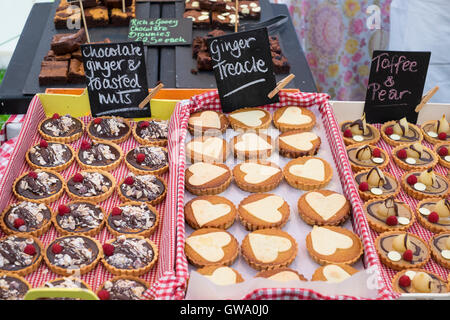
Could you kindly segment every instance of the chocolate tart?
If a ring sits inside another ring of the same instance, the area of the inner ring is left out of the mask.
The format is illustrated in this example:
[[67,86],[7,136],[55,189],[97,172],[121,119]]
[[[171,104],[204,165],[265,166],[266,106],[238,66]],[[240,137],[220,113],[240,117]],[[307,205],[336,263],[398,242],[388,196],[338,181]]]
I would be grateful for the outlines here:
[[211,110],[206,110],[202,111],[199,111],[191,114],[188,123],[188,129],[191,134],[195,136],[200,135],[211,135],[215,136],[224,134],[229,125],[229,121],[226,115],[220,112]]
[[252,132],[244,132],[232,138],[230,144],[235,158],[248,160],[249,159],[264,159],[269,157],[272,153],[274,147],[272,143],[272,138],[269,136],[264,134]]
[[263,229],[254,231],[246,235],[241,244],[241,252],[244,259],[248,264],[252,268],[259,271],[266,270],[271,270],[289,266],[295,259],[298,251],[298,245],[294,238],[286,232],[275,228],[271,228],[269,229]]
[[419,178],[421,172],[414,171],[412,172],[407,172],[402,176],[401,180],[401,184],[406,193],[417,200],[421,200],[426,198],[435,197],[439,197],[443,198],[447,196],[449,192],[449,183],[447,179],[442,175],[438,173],[434,172],[436,178],[431,186],[427,186],[422,183],[418,182],[411,186],[407,181],[409,176],[413,175]]
[[[384,180],[380,177],[378,185],[369,185],[369,190],[361,190],[361,187],[358,188],[359,196],[365,201],[372,199],[384,199],[392,196],[395,197],[400,190],[400,186],[394,176],[386,172],[382,172]],[[371,171],[377,169],[377,166],[371,169],[358,172],[354,177],[357,184],[359,187],[364,182],[368,183],[368,176]]]
[[439,264],[445,268],[450,269],[450,231],[446,231],[435,235],[430,239],[429,244],[431,251],[431,255],[434,261],[435,261]]
[[340,225],[349,217],[351,208],[350,202],[341,194],[328,190],[319,190],[315,191],[311,191],[303,194],[299,199],[297,205],[299,215],[308,225],[317,225],[321,226],[326,225]]
[[349,278],[353,275],[359,272],[358,270],[348,265],[344,264],[327,264],[316,269],[312,276],[311,281],[324,281],[330,283],[339,283]]
[[[417,170],[423,170],[434,167],[438,162],[438,158],[434,151],[431,150],[422,145],[421,144],[422,151],[416,151],[415,146],[412,144],[408,145],[400,145],[396,147],[391,151],[392,157],[397,166],[404,170],[408,171]],[[409,157],[407,152],[414,154],[414,157]],[[403,157],[406,155],[406,158]]]
[[[382,233],[376,238],[375,243],[376,250],[383,264],[395,270],[400,270],[414,268],[421,268],[430,260],[430,248],[426,242],[416,235],[400,231],[390,231]],[[404,248],[402,250],[406,248],[412,252],[412,260],[408,261],[403,258],[404,251],[402,252],[397,251],[394,247],[394,239],[399,236],[403,236],[398,240]]]
[[45,233],[51,227],[52,210],[47,205],[42,203],[40,204],[28,201],[24,201],[19,203],[14,203],[8,206],[1,215],[0,224],[3,231],[7,234],[23,233],[38,237]]
[[31,289],[31,285],[23,278],[12,273],[0,273],[0,300],[23,300],[23,299],[27,292]]
[[288,203],[281,197],[275,194],[257,193],[249,196],[242,200],[239,205],[238,210],[239,219],[241,223],[247,230],[251,231],[268,228],[281,228],[287,223],[290,213],[290,209]]
[[208,195],[204,196],[200,196],[193,199],[186,203],[184,210],[186,223],[194,229],[207,228],[209,227],[221,229],[227,229],[233,225],[237,215],[237,211],[235,205],[229,200],[223,197],[212,195]]
[[99,233],[102,229],[105,223],[105,214],[102,207],[93,202],[85,201],[79,200],[81,201],[73,201],[63,205],[69,209],[66,211],[60,206],[57,213],[52,217],[53,224],[58,232],[63,235],[76,234],[78,235],[93,236]]
[[309,254],[312,259],[321,265],[328,264],[346,264],[351,265],[357,262],[363,253],[363,246],[361,240],[356,234],[349,230],[341,227],[331,226],[314,226],[312,230],[306,237],[306,247]]
[[305,108],[294,106],[287,106],[276,109],[273,115],[273,120],[274,126],[282,132],[286,132],[292,130],[298,130],[299,132],[310,131],[314,126],[316,122],[316,118],[313,112]]
[[[439,276],[429,271],[422,269],[414,268],[404,270],[397,273],[392,280],[392,284],[394,291],[402,294],[409,293],[448,293],[447,285],[446,281]],[[399,281],[403,276],[407,276],[410,280],[409,286],[402,286]]]
[[54,240],[49,244],[45,251],[44,260],[51,271],[64,276],[69,276],[75,274],[84,274],[89,272],[95,268],[101,257],[101,245],[96,239],[81,235],[72,235],[74,234],[61,237]]
[[[45,282],[41,287],[45,288],[49,288],[80,289],[88,290],[92,291],[92,289],[82,280],[80,278],[69,276],[70,277],[66,277],[56,278],[56,279]],[[82,299],[74,298],[39,298],[35,300],[80,300]]]
[[231,127],[236,131],[259,130],[266,129],[270,126],[272,118],[271,114],[267,111],[261,108],[242,108],[234,111],[230,113],[228,118],[230,122]]
[[434,150],[437,155],[437,157],[439,164],[440,164],[448,169],[450,169],[450,151],[449,153],[450,147],[450,143],[444,142],[445,143],[440,143],[435,145]]
[[[84,170],[69,178],[66,185],[66,191],[70,198],[74,200],[83,201],[87,200],[95,203],[104,201],[112,195],[116,181],[114,177],[108,172],[100,170]],[[83,177],[82,182],[77,182],[77,177],[80,173]]]
[[150,286],[147,282],[137,277],[131,276],[127,276],[123,275],[121,276],[116,276],[111,279],[106,281],[99,287],[97,291],[97,295],[103,300],[141,300],[144,293]]
[[154,206],[160,203],[165,199],[167,192],[167,186],[165,181],[161,178],[157,176],[151,174],[141,175],[134,175],[130,174],[129,176],[124,178],[117,186],[117,191],[122,202],[136,201],[141,202],[147,202],[151,205]]
[[168,171],[169,167],[168,160],[168,152],[166,148],[159,146],[141,146],[130,150],[125,157],[125,162],[127,166],[133,173],[142,175],[150,173],[150,174],[159,175],[163,174]]
[[84,170],[93,170],[100,169],[104,171],[112,171],[117,168],[120,164],[124,156],[121,148],[117,145],[113,143],[104,141],[91,143],[84,141],[76,154],[76,160],[79,166]]
[[58,199],[62,194],[64,192],[65,184],[63,177],[57,172],[48,170],[35,170],[37,171],[28,172],[21,175],[14,181],[12,191],[17,198],[22,201],[28,201],[48,204]]
[[276,188],[280,184],[283,179],[283,174],[281,169],[276,165],[274,163],[262,160],[250,161],[240,163],[233,168],[233,174],[236,185],[241,189],[250,192],[267,192]]
[[283,282],[296,281],[300,280],[301,281],[309,281],[306,277],[295,270],[290,268],[283,267],[281,268],[273,269],[261,271],[256,274],[254,278],[266,278],[270,280],[278,281]]
[[42,258],[42,245],[39,239],[27,234],[19,233],[0,239],[0,272],[12,273],[20,276],[24,276],[33,272],[38,268]]
[[216,265],[214,266],[209,266],[195,270],[200,274],[204,276],[217,285],[223,286],[224,285],[230,285],[238,283],[244,282],[244,280],[239,272],[232,268],[227,266]]
[[440,121],[438,120],[431,120],[426,122],[421,125],[421,129],[423,136],[425,140],[434,145],[435,144],[446,142],[450,142],[450,136],[448,132],[447,133],[445,137],[445,139],[440,139],[435,129],[436,129],[436,123]]
[[348,157],[351,167],[354,172],[358,172],[364,170],[370,169],[374,167],[378,167],[381,170],[385,168],[389,163],[389,157],[388,153],[384,150],[380,148],[373,145],[363,144],[354,144],[346,147]]
[[232,181],[232,174],[227,165],[220,163],[211,163],[197,162],[185,170],[185,187],[192,194],[201,196],[204,195],[213,195],[218,194],[226,190]]
[[[375,231],[380,233],[390,231],[406,231],[415,221],[414,215],[409,205],[401,201],[394,199],[394,197],[390,197],[385,199],[373,199],[366,202],[363,209],[370,227]],[[392,216],[396,218],[389,218]]]
[[333,171],[330,164],[323,159],[316,157],[301,157],[291,160],[283,169],[283,174],[288,184],[295,188],[303,190],[311,190],[320,189],[326,186],[332,180]]
[[225,162],[227,158],[229,153],[229,149],[226,140],[220,137],[212,136],[200,136],[194,138],[186,143],[186,151],[187,159],[189,159],[190,163],[199,162]]
[[34,170],[39,169],[44,169],[53,170],[59,172],[65,169],[71,165],[75,158],[75,153],[71,146],[65,144],[54,142],[48,142],[44,140],[42,142],[32,147],[26,152],[25,158],[29,166]]
[[[417,219],[422,226],[433,233],[437,233],[450,231],[450,216],[445,216],[449,211],[450,207],[450,203],[448,199],[436,198],[427,198],[422,200],[417,204],[416,211]],[[447,209],[443,216],[439,216],[439,212],[436,208],[436,204],[440,201],[444,202]],[[435,217],[436,221],[434,221],[430,215],[433,212],[435,212]]]
[[[135,235],[121,235],[115,239],[107,241],[103,247],[102,261],[106,269],[113,274],[120,276],[124,275],[129,276],[139,276],[144,274],[153,268],[158,259],[158,247],[150,240],[141,236]],[[108,247],[109,252],[105,252],[105,247]]]
[[186,238],[185,249],[186,257],[191,264],[197,268],[201,268],[214,265],[218,265],[229,266],[234,262],[238,255],[239,251],[239,243],[230,233],[224,230],[215,228],[202,228],[195,231]]
[[293,130],[291,131],[285,132],[279,135],[277,140],[278,144],[279,150],[280,155],[290,158],[297,158],[303,156],[311,156],[316,155],[321,144],[321,139],[315,133],[311,132],[306,132],[299,130]]
[[157,209],[147,203],[137,202],[130,202],[132,201],[123,203],[112,209],[107,218],[107,227],[111,234],[118,236],[123,234],[128,235],[138,235],[144,237],[148,237],[154,233],[159,225],[160,215]]
[[420,128],[413,124],[409,123],[408,124],[409,131],[407,136],[404,135],[400,136],[396,134],[389,135],[385,132],[387,128],[392,128],[398,121],[390,121],[383,124],[380,130],[383,140],[390,145],[395,147],[404,144],[409,144],[419,142],[419,143],[423,140],[423,136]]
[[69,143],[77,140],[83,135],[85,127],[82,121],[69,115],[61,116],[54,114],[53,117],[47,118],[43,120],[39,123],[38,128],[39,133],[45,140],[63,143]]
[[[359,119],[355,121],[347,121],[340,123],[341,132],[343,133],[352,126],[358,126],[359,130],[362,131],[362,134],[355,134],[350,137],[343,136],[343,138],[345,145],[360,144],[362,143],[374,145],[378,142],[380,138],[380,134],[377,128],[373,125],[365,123],[365,120]],[[366,132],[364,133],[363,127],[364,123],[366,127]]]
[[91,139],[100,142],[111,142],[119,144],[127,140],[131,132],[131,126],[127,119],[120,117],[108,116],[92,119],[87,126],[87,133]]
[[142,145],[156,145],[163,146],[167,145],[168,137],[168,132],[169,124],[167,120],[151,119],[148,121],[140,121],[133,127],[132,132],[134,138]]

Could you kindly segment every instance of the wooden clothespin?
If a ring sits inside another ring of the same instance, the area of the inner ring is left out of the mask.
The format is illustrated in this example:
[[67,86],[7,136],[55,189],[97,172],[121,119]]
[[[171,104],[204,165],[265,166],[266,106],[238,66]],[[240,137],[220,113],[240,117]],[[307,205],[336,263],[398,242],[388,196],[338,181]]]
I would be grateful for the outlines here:
[[151,98],[156,95],[159,91],[161,89],[165,86],[163,85],[165,84],[161,83],[156,86],[156,87],[152,89],[147,97],[139,104],[139,108],[141,109],[145,107],[146,104],[150,102]]
[[293,79],[295,78],[295,75],[293,74],[289,74],[289,75],[277,83],[277,85],[268,95],[269,98],[271,99],[282,89]]
[[430,90],[423,96],[421,101],[417,106],[415,109],[415,112],[418,113],[426,104],[439,89],[439,88],[440,87],[436,86]]
[[235,15],[236,16],[235,23],[235,32],[238,32],[239,18],[239,0],[236,0]]
[[122,0],[122,10],[124,14],[125,12],[125,0]]
[[84,10],[82,2],[82,0],[79,0],[79,1],[81,12],[82,17],[85,30],[87,39],[87,43],[90,43],[90,38],[86,21],[85,16]]

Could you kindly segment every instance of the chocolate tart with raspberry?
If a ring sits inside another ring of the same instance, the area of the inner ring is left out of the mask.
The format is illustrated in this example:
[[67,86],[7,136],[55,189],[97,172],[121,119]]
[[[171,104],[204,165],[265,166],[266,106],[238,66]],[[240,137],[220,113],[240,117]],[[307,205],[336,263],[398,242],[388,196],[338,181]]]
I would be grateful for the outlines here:
[[410,207],[405,203],[396,199],[392,196],[385,199],[374,199],[367,201],[364,205],[364,213],[365,213],[370,227],[377,232],[396,231],[406,231],[414,223],[415,219],[414,215]]
[[168,152],[166,148],[159,146],[141,146],[133,149],[128,152],[125,157],[125,162],[127,166],[133,173],[142,175],[149,174],[160,175],[168,171],[169,167],[168,160]]
[[137,235],[121,235],[114,239],[107,241],[103,246],[102,261],[106,269],[114,275],[139,276],[149,271],[155,264],[158,258],[158,249],[155,243],[148,239]]
[[141,300],[144,293],[150,286],[147,282],[137,277],[129,276],[118,276],[106,281],[98,288],[97,292],[97,296],[102,300]]
[[113,143],[104,141],[91,143],[87,141],[82,141],[81,145],[76,155],[76,160],[78,164],[82,169],[87,170],[89,169],[92,170],[100,169],[106,171],[112,171],[119,166],[124,155],[121,148],[117,145]]
[[94,236],[100,232],[104,225],[106,216],[102,208],[93,202],[85,201],[73,201],[66,204],[60,204],[58,207],[57,214],[53,215],[52,220],[55,227],[59,233],[64,235],[73,234],[79,234],[87,236]]
[[412,268],[410,269],[404,270],[397,273],[392,280],[392,284],[394,291],[404,294],[405,293],[448,293],[447,285],[446,281],[436,274],[426,270],[417,268]]
[[345,145],[360,144],[362,143],[375,145],[380,139],[380,134],[377,128],[371,124],[367,124],[365,118],[365,114],[363,114],[362,118],[355,121],[346,121],[340,124],[341,131],[343,134],[343,138]]
[[355,144],[347,147],[347,153],[351,167],[354,172],[358,172],[364,170],[370,169],[376,166],[381,170],[385,168],[389,163],[389,157],[388,153],[384,150],[378,147],[372,145],[366,144]]
[[431,249],[431,255],[433,259],[439,264],[445,268],[450,269],[450,231],[445,231],[447,232],[442,232],[433,236],[429,241],[429,245]]
[[407,122],[406,117],[398,121],[390,121],[383,124],[380,130],[382,138],[390,145],[395,147],[404,144],[419,143],[423,140],[423,136],[420,128],[413,124]]
[[191,134],[195,136],[200,135],[213,135],[217,136],[223,134],[229,126],[229,121],[226,115],[220,112],[211,110],[204,110],[198,112],[192,113],[188,121],[188,129]]
[[0,225],[3,231],[7,234],[25,233],[37,237],[43,234],[49,229],[51,225],[52,211],[47,205],[42,203],[40,204],[27,201],[23,201],[18,203],[14,203],[7,207],[2,214],[0,221]]
[[62,143],[52,142],[48,142],[45,140],[41,140],[40,143],[30,148],[27,152],[25,156],[26,161],[33,170],[40,169],[48,169],[53,170],[59,172],[65,169],[71,165],[75,157],[75,153],[71,146]]
[[67,180],[66,191],[70,198],[74,200],[84,201],[87,200],[95,203],[103,201],[110,197],[114,190],[116,182],[115,178],[108,172],[100,170],[85,170],[74,175]]
[[57,172],[48,170],[37,170],[22,174],[14,181],[12,190],[15,196],[20,200],[47,204],[59,199],[63,192],[64,192],[65,184],[63,177]]
[[141,175],[135,175],[131,174],[126,177],[119,183],[117,187],[117,191],[122,202],[134,201],[143,202],[148,202],[149,204],[154,206],[160,203],[165,199],[167,192],[167,186],[165,181],[161,178],[157,176],[151,174]]
[[44,260],[51,271],[64,276],[69,276],[75,273],[80,274],[84,274],[89,272],[95,268],[101,257],[101,244],[95,239],[81,235],[71,235],[63,236],[52,241],[45,250]]
[[426,198],[418,203],[416,209],[417,219],[422,226],[427,229],[434,233],[437,233],[450,231],[450,202],[448,199],[436,198]]
[[407,171],[416,170],[422,170],[434,167],[438,163],[438,159],[434,151],[431,150],[419,143],[414,143],[416,144],[402,145],[398,146],[392,150],[392,157],[395,163],[402,169]]
[[38,268],[42,259],[43,249],[42,245],[39,239],[27,234],[19,233],[0,239],[0,272],[12,273],[20,276],[24,276],[33,272]]
[[450,169],[450,151],[449,153],[450,147],[450,143],[444,142],[446,143],[440,143],[436,145],[435,144],[434,150],[438,157],[438,162],[443,166],[449,169]]
[[[69,276],[71,277],[63,277],[48,281],[41,285],[42,288],[48,288],[81,289],[88,290],[92,291],[92,289],[83,281],[79,278],[73,277]],[[39,298],[35,300],[82,300],[78,298],[64,298],[60,297],[62,298]]]
[[372,199],[382,199],[397,195],[400,190],[400,186],[395,177],[388,173],[381,171],[377,166],[371,169],[358,172],[354,177],[356,182],[358,186],[358,191],[361,198],[366,201]]
[[0,300],[22,300],[26,294],[31,288],[31,285],[23,278],[14,274],[10,273],[0,273]]
[[38,126],[38,130],[40,134],[45,140],[63,143],[69,143],[77,140],[83,135],[85,127],[82,121],[69,115],[60,116],[60,115],[55,113],[51,118],[47,118],[40,122]]
[[147,203],[137,202],[133,202],[129,201],[121,204],[113,208],[107,218],[107,227],[111,234],[118,236],[123,234],[130,235],[137,235],[145,237],[148,237],[156,231],[159,223],[159,213],[157,209]]
[[131,133],[131,126],[128,120],[124,118],[120,117],[110,116],[108,117],[106,116],[93,119],[87,126],[87,133],[91,139],[100,142],[111,142],[119,144],[127,140]]
[[168,120],[151,119],[148,121],[141,121],[137,122],[136,126],[132,129],[133,137],[142,145],[156,145],[163,146],[167,145],[168,137],[168,131],[169,125]]
[[422,124],[421,128],[423,135],[426,140],[432,144],[436,144],[444,142],[450,143],[450,134],[449,125],[447,120],[444,114],[440,120],[431,120],[426,122]]
[[[447,179],[442,175],[433,171],[431,167],[425,171],[422,172],[418,171],[407,172],[402,176],[401,180],[401,184],[406,193],[417,200],[421,200],[427,198],[435,197],[439,197],[444,198],[449,194],[449,183]],[[422,178],[424,174],[428,174],[428,177]]]

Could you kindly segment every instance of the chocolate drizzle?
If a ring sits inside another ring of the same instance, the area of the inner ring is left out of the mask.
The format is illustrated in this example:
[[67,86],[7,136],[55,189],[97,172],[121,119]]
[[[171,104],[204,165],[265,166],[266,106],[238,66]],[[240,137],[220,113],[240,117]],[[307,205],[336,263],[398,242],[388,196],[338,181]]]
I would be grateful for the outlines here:
[[105,139],[117,139],[121,137],[126,135],[130,129],[128,125],[124,121],[122,118],[113,117],[109,118],[100,118],[103,120],[98,124],[93,121],[89,128],[89,131],[93,136]]
[[120,155],[119,151],[110,145],[101,143],[92,144],[91,148],[86,150],[80,149],[78,154],[79,158],[82,162],[91,166],[104,166],[113,163],[118,160]]
[[[33,238],[25,238],[14,236],[10,236],[1,240],[0,241],[0,270],[11,271],[17,271],[23,269],[32,265],[40,256],[40,249],[38,245],[34,242]],[[24,252],[24,248],[29,244],[33,245],[36,251],[35,255],[29,255]]]
[[[156,170],[167,166],[168,162],[167,154],[166,150],[160,147],[154,146],[146,146],[142,147],[137,147],[128,153],[126,158],[129,163],[135,167],[139,169],[153,171],[151,170]],[[145,154],[144,162],[138,162],[138,154]]]
[[156,221],[156,214],[152,210],[147,204],[144,203],[139,206],[137,205],[132,205],[120,206],[122,213],[119,215],[108,215],[108,222],[110,227],[121,233],[132,234],[139,233],[143,231],[147,230],[153,227]]
[[[92,263],[97,257],[99,253],[98,247],[94,241],[86,237],[71,235],[73,236],[68,236],[58,239],[48,246],[46,253],[48,258],[51,263],[59,267],[67,269],[79,269],[83,266],[86,266]],[[52,249],[57,242],[62,248],[62,252],[55,254]]]
[[141,125],[145,122],[143,121],[139,121],[137,125],[136,132],[138,136],[144,139],[149,141],[161,139],[167,139],[168,137],[168,121],[163,120],[161,121],[152,120],[148,122],[148,126],[143,126]]
[[[423,250],[421,246],[415,243],[416,238],[412,237],[411,238],[410,243],[413,247],[412,251],[413,253],[413,259],[410,261],[402,260],[402,261],[410,263],[412,265],[422,262],[427,257],[427,253]],[[394,234],[392,235],[388,235],[380,239],[380,248],[387,254],[391,251],[392,251],[392,240],[389,245],[391,249],[388,249],[386,244],[385,243],[393,238],[397,237],[400,234]],[[406,233],[404,240],[404,245],[406,249],[407,247],[407,242],[408,238],[406,237],[408,236]]]
[[[43,204],[39,204],[31,202],[25,201],[17,204],[13,204],[9,210],[5,214],[3,218],[5,223],[7,227],[13,230],[20,232],[29,232],[37,230],[41,228],[44,224],[50,220],[51,216],[50,210]],[[16,219],[21,219],[26,223],[16,229],[15,223]]]
[[50,172],[46,172],[42,171],[37,173],[37,179],[26,174],[16,185],[16,192],[21,195],[27,198],[32,199],[38,199],[45,198],[49,196],[58,192],[62,187],[62,181],[54,174]]
[[49,142],[47,147],[42,147],[38,145],[31,148],[28,154],[30,161],[36,165],[43,167],[55,167],[67,163],[72,157],[72,153],[66,145],[57,143],[53,143]]
[[51,118],[46,120],[42,123],[41,130],[46,134],[55,137],[68,137],[74,135],[82,131],[82,125],[79,119],[74,118],[69,115],[65,115],[56,119]]
[[140,300],[143,294],[147,288],[143,283],[133,280],[129,279],[117,279],[113,281],[108,281],[104,283],[103,289],[108,291],[110,295],[110,300]]
[[20,300],[24,297],[28,290],[28,285],[23,282],[17,278],[5,275],[0,276],[0,300]]
[[119,236],[116,240],[111,243],[114,247],[114,251],[113,255],[105,257],[106,261],[111,265],[119,269],[138,269],[142,268],[146,266],[152,262],[154,258],[154,254],[152,246],[144,239],[134,238],[127,238],[123,236]]

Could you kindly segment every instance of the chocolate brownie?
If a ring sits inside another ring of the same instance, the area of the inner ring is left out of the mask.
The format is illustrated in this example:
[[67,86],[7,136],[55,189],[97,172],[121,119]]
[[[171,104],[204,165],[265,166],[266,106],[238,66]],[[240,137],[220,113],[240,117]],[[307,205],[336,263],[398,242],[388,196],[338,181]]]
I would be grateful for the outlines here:
[[186,0],[185,3],[185,11],[192,10],[200,10],[200,7],[199,0]]
[[212,60],[208,52],[199,52],[197,56],[197,68],[198,70],[209,71],[213,70],[213,67]]
[[96,6],[98,7],[89,8],[84,10],[85,14],[86,24],[90,27],[103,27],[108,25],[109,21],[108,8],[103,6]]
[[234,29],[236,20],[238,18],[236,14],[228,12],[221,13],[217,12],[212,12],[212,18],[211,16],[212,25],[213,27],[223,29]]
[[55,34],[52,39],[51,46],[51,50],[57,55],[62,55],[67,53],[71,53],[79,49],[81,44],[85,43],[87,39],[85,29],[81,28],[78,32],[74,33]]
[[197,28],[209,28],[211,24],[210,17],[210,15],[208,11],[204,11],[188,10],[190,11],[186,11],[183,15],[184,18],[191,18],[193,21],[193,26]]
[[272,55],[273,67],[275,73],[278,74],[285,74],[290,72],[290,66],[287,59],[284,55],[280,54],[273,53]]
[[42,61],[41,66],[41,70],[39,76],[39,85],[63,84],[67,83],[68,72],[68,68],[69,62],[67,61]]
[[66,0],[61,0],[61,1],[57,8],[54,19],[54,24],[56,29],[67,29],[69,25],[75,25],[77,21],[81,21],[82,17],[81,16],[80,8],[76,5],[69,4]]
[[70,62],[68,76],[68,82],[71,83],[81,83],[85,82],[85,72],[83,64],[80,60],[75,59],[71,59]]
[[[104,5],[109,8],[118,8],[122,9],[123,3],[123,1],[121,0],[103,0]],[[125,0],[125,7],[131,6],[133,2],[133,0]]]
[[44,61],[67,61],[71,59],[71,53],[63,54],[65,55],[57,55],[53,50],[49,50],[47,54],[44,58]]
[[261,11],[261,7],[260,6],[259,1],[239,1],[239,14],[241,18],[245,19],[249,19],[256,20],[260,18]]
[[207,51],[207,46],[205,37],[204,37],[199,36],[194,38],[192,46],[192,57],[195,58],[196,58],[198,53],[203,51]]
[[272,52],[280,54],[281,52],[281,48],[278,37],[274,36],[269,36],[269,41],[271,53]]
[[225,12],[227,2],[223,0],[199,0],[199,5],[201,10],[209,11],[224,12]]
[[132,5],[125,8],[125,12],[122,11],[122,8],[115,8],[111,9],[110,16],[111,24],[115,26],[128,26],[131,19],[132,19],[136,18],[136,14],[134,1]]
[[213,37],[217,37],[225,35],[227,33],[224,31],[219,29],[215,29],[213,30],[209,32],[208,32],[207,36],[208,38]]

